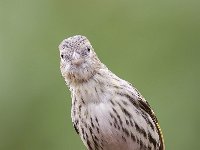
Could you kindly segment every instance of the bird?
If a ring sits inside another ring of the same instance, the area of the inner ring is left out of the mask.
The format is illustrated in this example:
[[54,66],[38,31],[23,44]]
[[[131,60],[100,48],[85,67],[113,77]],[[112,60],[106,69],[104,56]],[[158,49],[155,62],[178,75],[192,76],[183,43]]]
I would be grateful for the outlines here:
[[84,35],[76,35],[67,38],[62,41],[59,46],[60,60],[60,67],[61,73],[71,93],[72,102],[71,111],[71,116],[74,129],[80,137],[87,149],[88,150],[165,150],[163,135],[156,116],[149,104],[136,88],[130,83],[120,78],[109,70],[100,60],[90,42]]

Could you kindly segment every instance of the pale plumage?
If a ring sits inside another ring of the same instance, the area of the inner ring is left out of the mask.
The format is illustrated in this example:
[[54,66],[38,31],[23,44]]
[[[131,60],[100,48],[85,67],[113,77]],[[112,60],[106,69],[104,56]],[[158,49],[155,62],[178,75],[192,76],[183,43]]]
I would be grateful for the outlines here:
[[147,102],[137,90],[129,83],[121,79],[111,72],[107,68],[104,64],[102,64],[96,55],[90,43],[86,37],[78,35],[78,36],[71,37],[62,41],[59,47],[61,59],[61,72],[65,80],[71,91],[72,97],[72,111],[71,115],[74,126],[88,150],[164,150],[164,145],[161,131],[156,118],[152,110]]

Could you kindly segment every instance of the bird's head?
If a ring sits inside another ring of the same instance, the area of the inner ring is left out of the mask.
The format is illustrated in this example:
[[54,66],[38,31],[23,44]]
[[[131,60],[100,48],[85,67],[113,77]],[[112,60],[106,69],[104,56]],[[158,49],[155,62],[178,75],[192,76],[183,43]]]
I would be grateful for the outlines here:
[[72,82],[84,82],[90,79],[96,72],[101,66],[101,64],[92,46],[89,41],[85,36],[77,35],[63,40],[59,46],[60,56],[60,67],[62,75],[66,80],[69,85]]

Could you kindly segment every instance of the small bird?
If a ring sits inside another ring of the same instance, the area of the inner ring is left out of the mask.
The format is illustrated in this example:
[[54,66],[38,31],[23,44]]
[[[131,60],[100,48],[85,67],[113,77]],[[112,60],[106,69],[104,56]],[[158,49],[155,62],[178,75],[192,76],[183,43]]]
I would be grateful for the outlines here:
[[77,35],[63,40],[59,46],[60,56],[60,67],[62,75],[71,92],[72,101],[71,116],[74,128],[81,138],[88,150],[165,150],[163,136],[155,114],[148,103],[135,87],[128,82],[120,78],[113,73],[100,61],[88,39],[85,36]]

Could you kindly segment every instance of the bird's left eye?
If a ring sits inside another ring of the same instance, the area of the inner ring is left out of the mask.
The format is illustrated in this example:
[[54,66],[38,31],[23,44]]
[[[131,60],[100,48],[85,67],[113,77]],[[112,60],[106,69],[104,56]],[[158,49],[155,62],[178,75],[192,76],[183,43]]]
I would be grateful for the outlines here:
[[62,60],[64,57],[64,55],[62,53],[61,56]]

